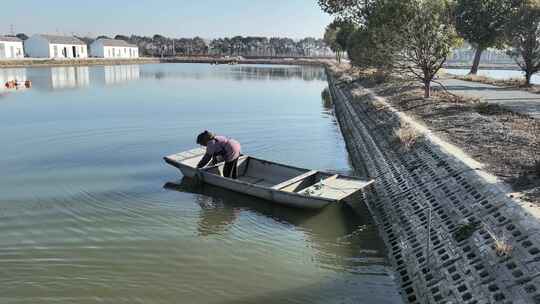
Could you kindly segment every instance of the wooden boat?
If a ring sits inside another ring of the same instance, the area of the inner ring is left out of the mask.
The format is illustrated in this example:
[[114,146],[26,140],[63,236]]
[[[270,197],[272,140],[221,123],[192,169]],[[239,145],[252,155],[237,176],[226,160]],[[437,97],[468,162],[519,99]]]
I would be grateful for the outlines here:
[[197,178],[202,182],[237,192],[242,193],[292,207],[316,209],[322,208],[329,204],[339,202],[364,189],[374,182],[343,175],[305,169],[268,161],[244,155],[238,159],[238,179],[226,178],[222,176],[224,162],[200,169],[195,168],[205,153],[205,148],[199,148],[164,157],[167,163],[181,170],[184,176],[192,178]]

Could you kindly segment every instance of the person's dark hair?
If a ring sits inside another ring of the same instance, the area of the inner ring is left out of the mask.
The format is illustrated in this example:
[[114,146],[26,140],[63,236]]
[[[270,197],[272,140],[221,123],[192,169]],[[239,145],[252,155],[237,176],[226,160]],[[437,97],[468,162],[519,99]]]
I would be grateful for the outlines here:
[[197,141],[196,139],[197,144],[203,145],[202,144],[211,140],[214,138],[214,134],[206,130],[205,131],[201,133],[197,136]]

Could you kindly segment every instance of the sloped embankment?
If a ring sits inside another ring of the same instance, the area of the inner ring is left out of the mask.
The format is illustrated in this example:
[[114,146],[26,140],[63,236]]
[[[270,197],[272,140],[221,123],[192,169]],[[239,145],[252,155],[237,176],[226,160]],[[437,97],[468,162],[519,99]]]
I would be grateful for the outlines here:
[[378,180],[365,199],[376,220],[389,250],[389,257],[398,273],[403,296],[409,303],[540,303],[540,247],[539,222],[507,195],[505,185],[488,173],[481,170],[482,165],[471,159],[460,149],[446,142],[408,116],[398,111],[383,99],[378,97],[356,84],[343,81],[329,68],[328,77],[336,113],[354,165],[361,172]]

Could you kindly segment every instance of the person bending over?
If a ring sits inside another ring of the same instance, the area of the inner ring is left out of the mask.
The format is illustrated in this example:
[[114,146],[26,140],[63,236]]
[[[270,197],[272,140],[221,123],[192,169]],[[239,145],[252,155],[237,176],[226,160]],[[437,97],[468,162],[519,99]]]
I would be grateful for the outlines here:
[[241,146],[239,142],[233,139],[228,138],[224,136],[216,136],[207,130],[197,136],[197,144],[199,144],[206,147],[206,153],[198,164],[196,168],[202,168],[208,164],[212,160],[212,164],[217,164],[220,158],[225,161],[223,172],[223,176],[235,179],[237,178],[237,165],[238,159],[241,154]]

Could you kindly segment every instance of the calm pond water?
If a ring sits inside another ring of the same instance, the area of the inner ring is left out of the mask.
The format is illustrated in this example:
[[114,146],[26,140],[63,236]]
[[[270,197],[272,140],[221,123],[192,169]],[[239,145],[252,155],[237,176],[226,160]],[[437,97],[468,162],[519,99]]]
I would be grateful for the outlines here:
[[[290,209],[208,186],[195,187],[182,180],[180,172],[164,163],[162,156],[195,147],[195,135],[205,128],[240,140],[246,153],[303,167],[351,173],[345,146],[331,111],[321,102],[321,92],[327,84],[321,68],[274,66],[217,66],[181,64],[157,64],[124,66],[0,69],[0,83],[13,79],[33,81],[32,89],[0,91],[0,251],[0,303],[396,303],[400,301],[384,257],[384,248],[365,207],[333,206],[316,213]],[[180,186],[164,187],[170,181]]]
[[[523,72],[516,70],[482,70],[482,69],[478,71],[478,75],[485,76],[496,79],[508,79],[515,78],[524,79],[524,75]],[[469,74],[470,69],[444,69],[447,73],[461,76]],[[540,75],[536,74],[532,76],[531,82],[534,84],[540,84]]]

